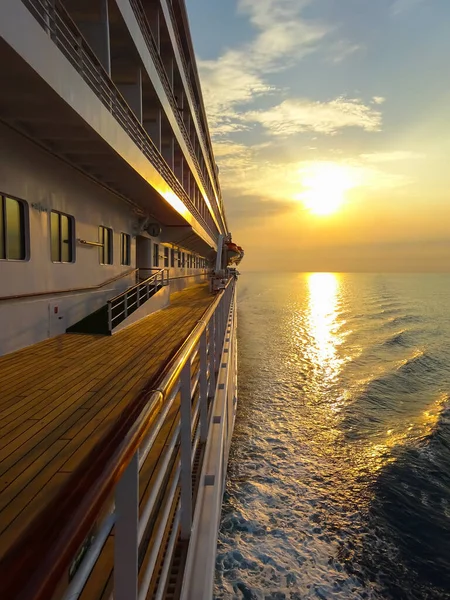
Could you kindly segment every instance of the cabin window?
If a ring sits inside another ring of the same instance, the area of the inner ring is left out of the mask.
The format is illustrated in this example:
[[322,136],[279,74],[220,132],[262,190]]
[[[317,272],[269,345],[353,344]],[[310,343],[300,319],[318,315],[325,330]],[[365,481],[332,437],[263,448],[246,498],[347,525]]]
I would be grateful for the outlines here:
[[182,258],[181,254],[182,254],[180,250],[178,250],[178,267],[181,268],[182,264]]
[[51,235],[51,261],[56,262],[67,263],[74,262],[74,217],[55,211],[51,211],[50,229]]
[[167,268],[169,267],[169,249],[168,247],[164,247],[164,267]]
[[25,202],[4,196],[0,196],[0,259],[7,260],[26,260],[25,210]]
[[172,248],[170,251],[170,265],[172,268],[175,267],[175,249]]
[[153,243],[153,266],[155,267],[159,267],[159,244],[155,243]]
[[113,263],[113,250],[112,246],[113,238],[113,233],[112,229],[104,226],[99,226],[99,242],[101,245],[99,248],[99,258],[100,264],[108,265]]
[[127,266],[131,266],[131,236],[125,233],[121,233],[120,239],[121,241],[121,265]]
[[182,252],[182,268],[184,268],[186,263],[186,256],[184,252]]

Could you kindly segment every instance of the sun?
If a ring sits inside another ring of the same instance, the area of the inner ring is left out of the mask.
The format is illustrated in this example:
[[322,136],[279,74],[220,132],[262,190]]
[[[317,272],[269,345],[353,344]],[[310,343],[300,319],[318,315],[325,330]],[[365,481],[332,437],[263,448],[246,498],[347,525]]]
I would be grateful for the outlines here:
[[355,177],[350,168],[344,165],[340,165],[335,163],[318,162],[311,164],[300,171],[301,182],[305,190],[296,197],[302,201],[306,209],[316,216],[326,216],[335,213],[341,206],[345,199],[345,193],[356,185]]

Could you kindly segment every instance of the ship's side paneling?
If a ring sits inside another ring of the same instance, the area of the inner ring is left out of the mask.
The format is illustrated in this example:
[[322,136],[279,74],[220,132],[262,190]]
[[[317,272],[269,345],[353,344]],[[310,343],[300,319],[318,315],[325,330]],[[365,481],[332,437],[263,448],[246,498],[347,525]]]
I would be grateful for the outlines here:
[[[135,283],[135,274],[125,275],[136,267],[136,232],[137,218],[131,206],[75,169],[49,154],[7,127],[0,125],[0,193],[7,197],[17,198],[23,202],[25,218],[24,227],[27,250],[26,260],[0,260],[0,354],[5,354],[61,333],[70,326],[102,306],[108,299]],[[204,269],[188,268],[186,257],[184,266],[178,267],[178,250],[176,251],[175,266],[171,267],[171,248],[159,243],[159,238],[151,238],[144,231],[140,237],[149,241],[139,266],[154,268],[166,266],[168,257],[172,292],[202,279]],[[70,216],[73,221],[73,251],[72,262],[56,262],[52,260],[51,243],[51,211]],[[112,264],[101,264],[100,247],[84,244],[78,241],[99,242],[99,226],[108,227],[112,232]],[[99,289],[80,292],[33,297],[32,295],[100,285],[120,275],[124,277]],[[121,265],[121,234],[130,235],[130,254],[129,265]],[[29,295],[22,299],[1,300],[14,295]],[[159,257],[155,261],[155,247]],[[163,306],[154,306],[155,311]]]
[[[131,275],[102,288],[88,292],[32,298],[33,294],[95,286],[128,272],[135,266],[135,239],[133,235],[133,215],[130,207],[114,195],[69,166],[48,154],[6,127],[0,125],[0,193],[23,201],[25,220],[24,230],[27,248],[26,260],[0,260],[0,297],[27,294],[31,296],[22,300],[0,301],[0,353],[4,354],[65,331],[67,327],[103,305],[107,299],[135,282]],[[73,262],[53,262],[51,251],[51,214],[52,210],[72,217]],[[99,242],[99,225],[112,229],[112,264],[100,264],[99,247],[77,243],[77,239]],[[120,233],[130,234],[130,265],[120,265]]]

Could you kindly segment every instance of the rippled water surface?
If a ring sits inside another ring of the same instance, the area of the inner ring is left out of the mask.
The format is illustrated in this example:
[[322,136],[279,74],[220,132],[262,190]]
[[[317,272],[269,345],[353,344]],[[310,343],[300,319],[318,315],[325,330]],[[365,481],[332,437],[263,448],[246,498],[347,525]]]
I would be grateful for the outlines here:
[[239,281],[239,406],[230,460],[217,557],[216,598],[275,599],[450,599],[450,276],[446,275],[260,274],[244,274]]

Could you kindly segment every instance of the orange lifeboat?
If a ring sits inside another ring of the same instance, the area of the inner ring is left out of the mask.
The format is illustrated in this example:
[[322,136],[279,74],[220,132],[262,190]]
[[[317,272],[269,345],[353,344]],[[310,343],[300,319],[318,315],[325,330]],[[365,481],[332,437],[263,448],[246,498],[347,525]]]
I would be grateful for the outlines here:
[[242,247],[239,246],[232,242],[226,242],[227,254],[227,265],[237,264],[241,261],[244,254]]

